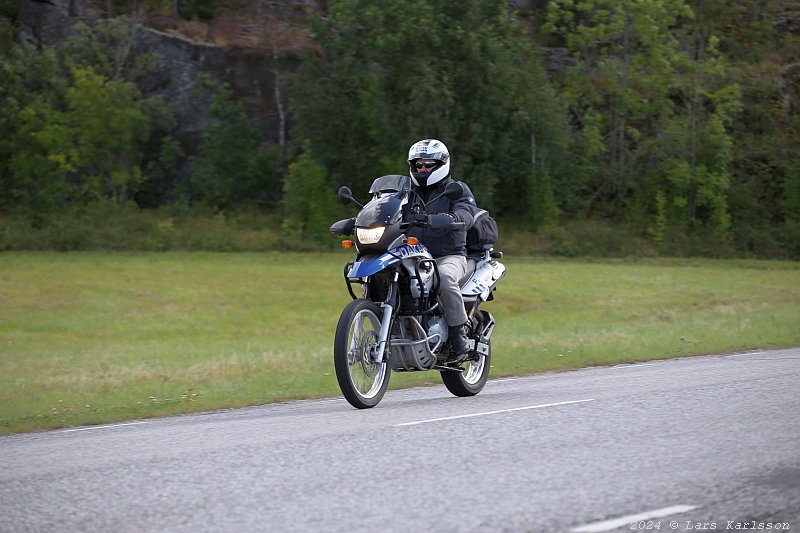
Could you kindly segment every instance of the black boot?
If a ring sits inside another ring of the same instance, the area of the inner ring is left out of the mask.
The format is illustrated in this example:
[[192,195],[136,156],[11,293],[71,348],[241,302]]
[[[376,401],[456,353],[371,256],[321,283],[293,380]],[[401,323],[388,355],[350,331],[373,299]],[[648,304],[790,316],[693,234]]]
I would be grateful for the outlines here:
[[464,327],[463,326],[450,326],[448,332],[451,348],[451,354],[455,357],[459,357],[468,351],[468,340],[464,332]]

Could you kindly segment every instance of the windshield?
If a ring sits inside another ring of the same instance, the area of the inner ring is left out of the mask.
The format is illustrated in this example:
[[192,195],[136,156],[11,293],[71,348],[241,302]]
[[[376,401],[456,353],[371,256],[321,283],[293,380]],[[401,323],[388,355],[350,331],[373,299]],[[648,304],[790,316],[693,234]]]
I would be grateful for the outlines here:
[[396,193],[392,194],[386,194],[377,196],[365,205],[356,217],[356,227],[373,227],[377,225],[390,225],[399,222],[402,215],[402,208],[407,202],[405,195]]
[[387,175],[375,179],[369,191],[370,194],[393,192],[409,191],[411,188],[411,181],[409,176],[399,175]]

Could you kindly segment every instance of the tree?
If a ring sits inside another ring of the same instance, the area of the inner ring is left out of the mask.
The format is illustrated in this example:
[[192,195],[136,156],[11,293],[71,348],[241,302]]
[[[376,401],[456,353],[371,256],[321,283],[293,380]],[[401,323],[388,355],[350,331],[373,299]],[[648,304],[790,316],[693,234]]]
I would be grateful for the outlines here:
[[311,142],[305,141],[303,147],[303,151],[294,163],[290,164],[284,185],[283,203],[284,215],[282,227],[291,240],[298,242],[311,241],[320,242],[329,234],[328,230],[336,215],[335,203],[331,200],[335,197],[328,186],[324,167],[314,159]]
[[[7,210],[19,205],[31,203],[37,206],[50,205],[57,200],[63,187],[58,181],[59,177],[52,172],[52,163],[43,160],[44,156],[41,152],[34,154],[30,138],[42,125],[46,109],[62,106],[67,84],[60,74],[57,55],[50,49],[38,50],[28,43],[15,44],[12,24],[0,19],[0,129],[3,133],[0,137],[0,210]],[[19,179],[12,167],[12,158],[21,152],[30,153],[37,161],[28,161],[25,166],[33,168],[25,176],[39,176],[39,184],[36,188],[28,178]],[[44,163],[36,171],[37,163]]]
[[552,132],[558,126],[540,119],[559,109],[553,93],[541,89],[547,84],[539,56],[504,0],[451,2],[442,0],[404,0],[388,4],[360,0],[343,0],[332,5],[330,16],[315,28],[314,36],[319,53],[311,51],[293,78],[291,108],[293,118],[292,137],[311,140],[317,159],[328,172],[332,185],[348,184],[356,190],[365,190],[377,175],[408,172],[404,156],[412,142],[429,137],[441,139],[449,146],[453,159],[453,177],[468,182],[481,205],[523,217],[536,197],[532,189],[545,175],[554,174],[566,143],[550,139],[565,139],[565,134]]
[[[74,86],[67,90],[69,120],[64,122],[57,121],[56,126],[72,131],[72,146],[66,146],[64,155],[65,169],[77,172],[84,185],[84,191],[96,198],[111,198],[116,205],[125,205],[142,180],[140,164],[142,144],[148,140],[148,117],[143,111],[140,95],[137,88],[128,82],[108,80],[88,69],[74,69]],[[63,155],[53,152],[54,157]]]
[[692,55],[695,59],[687,62],[686,75],[688,79],[675,112],[663,121],[663,139],[660,151],[665,157],[660,167],[667,179],[662,183],[669,202],[679,211],[670,220],[675,226],[694,229],[705,226],[718,238],[726,238],[731,225],[727,196],[730,185],[733,140],[729,132],[735,114],[740,111],[739,92],[737,85],[729,85],[718,78],[724,75],[724,68],[718,64],[714,38],[710,38],[707,45],[700,39],[695,41],[700,48]]
[[706,234],[717,242],[726,242],[733,222],[729,206],[729,192],[732,179],[733,143],[733,123],[741,108],[740,88],[732,76],[731,62],[722,52],[719,30],[732,15],[731,2],[706,3],[694,1],[692,13],[674,33],[680,39],[682,52],[673,64],[670,87],[671,109],[657,120],[658,137],[645,142],[651,164],[645,177],[646,185],[639,189],[639,200],[646,199],[657,227],[664,218],[670,227],[684,232]]
[[[529,225],[532,230],[555,223],[562,210],[560,206],[568,206],[571,201],[570,195],[575,190],[570,180],[568,160],[570,138],[565,107],[545,78],[543,69],[534,64],[531,68],[524,70],[530,78],[523,83],[528,88],[530,99],[527,110],[520,110],[516,119],[522,132],[530,131],[529,162],[524,159],[520,161],[521,173],[528,166],[528,173],[524,182],[515,186],[527,198],[527,202],[517,201],[527,215]],[[502,190],[510,198],[514,197],[514,187]]]
[[732,234],[739,249],[747,253],[777,257],[800,257],[800,164],[796,155],[800,150],[800,39],[792,33],[783,31],[774,11],[781,3],[739,2],[726,12],[714,12],[708,4],[698,2],[708,15],[706,22],[720,38],[720,48],[730,64],[729,78],[740,87],[742,112],[735,116],[730,130],[733,143],[730,168],[731,180],[728,197],[732,221]]
[[173,199],[172,194],[175,188],[178,177],[177,166],[183,155],[178,139],[174,137],[173,133],[176,127],[176,120],[175,115],[172,111],[162,100],[155,98],[144,100],[143,110],[148,117],[149,125],[149,132],[147,140],[142,149],[141,166],[144,178],[134,198],[138,206],[144,208],[155,208],[166,204]]
[[196,87],[201,99],[208,94],[211,100],[209,111],[213,120],[205,129],[203,142],[200,147],[198,156],[192,159],[187,179],[182,185],[180,194],[192,201],[216,208],[224,208],[239,204],[258,204],[277,205],[280,200],[280,189],[274,169],[276,159],[274,151],[261,147],[262,137],[241,104],[235,101],[228,86],[207,76],[201,76]]
[[99,21],[91,26],[83,22],[76,23],[74,33],[64,44],[61,53],[68,68],[90,68],[100,75],[112,80],[122,79],[135,83],[139,77],[148,73],[154,68],[152,55],[138,51],[134,45],[140,26],[137,22],[126,17],[121,17]]
[[58,197],[45,194],[49,201],[93,200],[108,199],[120,206],[127,204],[142,179],[140,165],[141,147],[148,139],[148,119],[142,108],[142,103],[137,89],[129,82],[108,80],[88,69],[74,69],[74,85],[66,89],[66,110],[31,104],[20,113],[20,133],[28,139],[27,147],[20,144],[11,159],[11,166],[19,183],[24,185],[30,196],[41,196],[43,192],[59,191]]
[[671,77],[680,58],[679,44],[672,30],[683,19],[692,15],[684,0],[556,0],[549,3],[545,33],[558,38],[573,54],[576,63],[568,71],[563,82],[563,90],[569,104],[577,137],[574,147],[577,155],[573,171],[578,175],[585,212],[617,216],[637,186],[636,180],[651,163],[642,149],[644,140],[657,138],[657,126],[660,118],[670,113],[673,103],[670,97]]
[[[140,14],[134,13],[131,18],[125,17],[97,21],[92,25],[81,22],[76,24],[74,34],[69,38],[60,51],[64,64],[73,69],[91,69],[99,75],[114,81],[123,80],[135,84],[154,68],[153,54],[134,46],[141,27],[136,18]],[[140,158],[141,176],[135,200],[140,207],[155,207],[167,201],[175,185],[178,173],[176,167],[182,155],[178,141],[173,134],[176,127],[174,111],[159,98],[142,98],[141,109],[147,116],[149,125],[147,139],[141,147],[142,152]],[[144,8],[159,9],[158,4],[148,5]]]

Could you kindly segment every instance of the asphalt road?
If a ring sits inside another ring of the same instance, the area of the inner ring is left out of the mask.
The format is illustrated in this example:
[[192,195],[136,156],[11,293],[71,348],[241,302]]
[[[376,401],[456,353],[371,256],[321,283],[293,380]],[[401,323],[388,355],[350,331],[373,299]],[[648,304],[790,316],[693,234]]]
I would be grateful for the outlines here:
[[0,532],[84,532],[323,531],[566,532],[617,531],[800,530],[800,348],[673,360],[489,381],[481,395],[465,399],[452,397],[443,386],[389,392],[378,408],[356,411],[341,398],[307,401],[0,438]]

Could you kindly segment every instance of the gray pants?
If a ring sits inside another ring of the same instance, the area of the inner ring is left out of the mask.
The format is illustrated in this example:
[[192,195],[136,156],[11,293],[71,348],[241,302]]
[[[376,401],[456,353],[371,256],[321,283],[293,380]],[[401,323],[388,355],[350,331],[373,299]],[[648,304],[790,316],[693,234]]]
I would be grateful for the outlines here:
[[449,326],[459,326],[467,323],[467,316],[464,307],[463,299],[461,295],[459,283],[467,274],[467,261],[466,257],[458,255],[442,256],[436,260],[440,277],[439,299],[441,304]]

